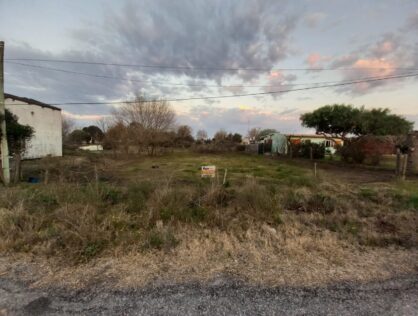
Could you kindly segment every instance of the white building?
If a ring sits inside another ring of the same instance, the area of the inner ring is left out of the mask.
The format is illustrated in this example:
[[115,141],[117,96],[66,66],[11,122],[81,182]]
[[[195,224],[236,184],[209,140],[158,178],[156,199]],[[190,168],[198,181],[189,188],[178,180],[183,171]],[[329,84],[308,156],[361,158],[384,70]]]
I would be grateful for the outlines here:
[[29,98],[20,97],[5,93],[4,96],[6,109],[18,117],[18,123],[31,126],[34,130],[34,135],[27,145],[27,149],[24,155],[24,158],[30,159],[48,156],[62,156],[62,124],[61,109]]

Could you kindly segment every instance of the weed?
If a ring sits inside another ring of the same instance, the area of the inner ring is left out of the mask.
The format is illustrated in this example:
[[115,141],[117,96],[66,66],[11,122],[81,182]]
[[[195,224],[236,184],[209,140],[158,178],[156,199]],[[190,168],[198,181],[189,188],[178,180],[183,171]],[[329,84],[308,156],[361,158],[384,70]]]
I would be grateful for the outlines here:
[[154,190],[154,186],[151,182],[147,181],[139,182],[132,183],[128,185],[127,192],[125,197],[126,201],[126,208],[128,212],[133,213],[137,213],[145,209],[147,200]]
[[177,246],[179,242],[171,231],[167,230],[163,230],[163,231],[155,229],[149,232],[144,245],[146,249],[152,249],[163,250],[167,251]]
[[418,210],[418,194],[413,194],[415,195],[411,195],[409,199],[408,203],[412,209]]
[[365,187],[360,188],[358,195],[359,194],[361,198],[372,201],[373,202],[379,202],[379,198],[377,192],[371,188]]

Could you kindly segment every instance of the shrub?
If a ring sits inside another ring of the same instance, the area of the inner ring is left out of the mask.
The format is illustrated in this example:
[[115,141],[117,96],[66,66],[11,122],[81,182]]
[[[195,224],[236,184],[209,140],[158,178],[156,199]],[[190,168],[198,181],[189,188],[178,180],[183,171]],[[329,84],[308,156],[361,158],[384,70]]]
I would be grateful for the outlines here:
[[343,160],[344,161],[350,163],[363,163],[366,157],[366,155],[359,143],[354,141],[355,142],[346,142],[343,147],[339,148],[339,152]]
[[308,140],[297,144],[291,144],[292,148],[292,153],[293,157],[305,158],[309,159],[311,156],[311,149],[312,151],[312,158],[315,159],[323,159],[325,156],[325,144],[323,143],[320,144],[314,143]]
[[281,208],[276,194],[273,190],[270,190],[265,186],[256,182],[254,179],[249,179],[242,185],[240,189],[236,191],[235,203],[242,213],[244,212],[256,218],[266,220],[280,221]]
[[146,204],[148,199],[152,193],[155,189],[154,185],[148,181],[144,181],[142,182],[138,182],[129,184],[127,190],[125,197],[126,205],[126,210],[131,213],[137,213],[141,211],[146,208]]
[[163,250],[167,251],[177,246],[179,242],[171,231],[166,229],[153,229],[147,234],[144,246],[147,249],[152,249]]

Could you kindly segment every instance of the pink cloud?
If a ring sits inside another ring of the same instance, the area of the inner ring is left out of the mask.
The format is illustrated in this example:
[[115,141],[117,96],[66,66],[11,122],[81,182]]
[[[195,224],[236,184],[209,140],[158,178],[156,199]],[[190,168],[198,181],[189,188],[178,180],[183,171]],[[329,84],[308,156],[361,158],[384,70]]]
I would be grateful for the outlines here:
[[378,59],[379,58],[369,59],[360,59],[356,61],[353,65],[354,68],[358,69],[358,71],[363,73],[369,76],[384,76],[393,75],[395,71],[394,67],[398,66],[394,62],[386,60],[382,58]]
[[[211,134],[220,129],[223,128],[231,132],[238,132],[245,135],[249,127],[275,128],[282,132],[299,132],[304,131],[299,122],[300,111],[296,108],[288,108],[277,110],[272,110],[248,105],[230,108],[212,107],[199,106],[192,108],[188,113],[178,117],[178,121],[184,124],[189,124],[196,130],[203,128]],[[204,116],[203,113],[210,114]]]
[[317,65],[321,60],[321,55],[317,53],[312,53],[308,56],[307,61],[307,62],[310,66],[312,68],[316,67]]
[[328,56],[324,56],[319,54],[320,53],[312,53],[310,54],[309,54],[306,60],[306,62],[310,67],[311,68],[320,68],[324,66],[322,64],[325,62],[329,62],[332,58]]
[[[349,66],[345,67],[351,69],[343,70],[344,74],[344,80],[348,81],[371,77],[385,77],[389,76],[396,75],[396,70],[397,64],[392,60],[387,60],[383,58],[363,58],[357,60]],[[352,92],[361,94],[366,92],[372,88],[386,84],[384,81],[375,81],[373,82],[366,82],[358,83],[350,87]],[[343,89],[347,91],[347,88]]]

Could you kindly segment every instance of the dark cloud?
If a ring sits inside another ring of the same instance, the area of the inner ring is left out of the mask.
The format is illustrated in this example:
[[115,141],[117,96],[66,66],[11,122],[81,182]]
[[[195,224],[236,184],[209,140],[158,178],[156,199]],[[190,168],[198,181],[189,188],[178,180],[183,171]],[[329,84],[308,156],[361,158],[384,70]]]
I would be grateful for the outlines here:
[[[287,15],[285,1],[245,1],[237,6],[235,1],[199,1],[187,2],[166,0],[156,1],[152,0],[139,4],[131,2],[120,12],[109,12],[103,27],[105,34],[99,43],[94,43],[94,48],[121,60],[144,64],[183,66],[187,67],[256,68],[268,68],[286,57],[289,50],[288,39],[295,26],[296,19]],[[186,75],[196,78],[211,78],[219,81],[232,72],[208,69],[204,71],[182,71]],[[76,36],[84,38],[93,31],[87,29],[77,31]],[[254,72],[243,72],[239,74],[246,81],[254,77]],[[169,74],[173,70],[159,70]]]
[[[267,76],[269,72],[262,73],[242,70],[238,72],[212,69],[213,67],[224,68],[270,68],[289,55],[289,39],[298,19],[287,11],[287,0],[241,1],[239,6],[236,1],[207,1],[199,0],[190,2],[165,0],[151,0],[141,2],[128,2],[120,11],[106,11],[103,21],[95,24],[90,23],[70,31],[74,49],[56,53],[45,51],[31,47],[24,43],[14,43],[6,48],[6,58],[19,58],[30,57],[42,59],[60,59],[90,61],[98,61],[127,64],[164,65],[183,67],[206,67],[206,70],[184,70],[119,67],[100,65],[50,64],[39,62],[26,62],[36,65],[52,67],[75,71],[145,81],[141,82],[113,79],[96,78],[33,68],[7,63],[6,70],[12,79],[6,81],[6,88],[8,92],[40,99],[46,102],[92,101],[124,100],[133,97],[136,93],[151,97],[168,98],[205,96],[216,94],[243,93],[247,90],[240,88],[210,88],[196,86],[200,84],[220,85],[233,80],[235,84],[254,82],[261,76]],[[81,113],[109,113],[109,106],[64,106],[65,110]],[[190,88],[172,83],[196,84]],[[159,81],[168,85],[155,85],[148,81]]]

